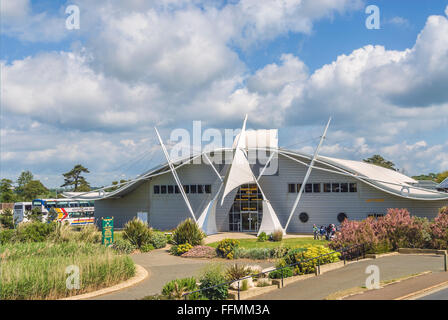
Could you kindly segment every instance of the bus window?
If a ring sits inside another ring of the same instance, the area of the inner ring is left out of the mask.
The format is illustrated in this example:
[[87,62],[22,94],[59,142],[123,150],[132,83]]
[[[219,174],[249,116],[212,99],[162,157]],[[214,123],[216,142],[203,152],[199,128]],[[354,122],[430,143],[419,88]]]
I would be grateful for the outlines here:
[[32,209],[32,205],[25,205],[25,211],[31,211]]
[[42,204],[43,203],[39,200],[34,200],[32,203],[33,206],[41,206]]
[[15,205],[14,208],[16,210],[22,210],[23,208],[21,204],[19,205]]
[[72,212],[69,214],[70,218],[77,218],[81,217],[81,212]]
[[94,207],[94,201],[90,201],[89,203],[89,207]]
[[87,202],[80,202],[80,206],[83,207],[88,207],[89,205],[89,203]]
[[74,208],[79,207],[79,203],[75,202],[70,202],[70,207]]
[[68,207],[68,203],[66,202],[57,202],[56,207],[59,208],[64,208]]

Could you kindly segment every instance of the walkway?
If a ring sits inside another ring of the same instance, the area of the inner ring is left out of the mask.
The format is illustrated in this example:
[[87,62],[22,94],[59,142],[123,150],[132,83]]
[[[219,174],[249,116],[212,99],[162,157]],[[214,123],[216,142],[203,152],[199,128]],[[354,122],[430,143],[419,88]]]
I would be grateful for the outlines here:
[[[258,238],[256,233],[234,232],[222,232],[220,233],[214,234],[209,236],[204,239],[204,243],[206,244],[214,242],[220,241],[227,238],[234,239],[254,239]],[[295,238],[308,237],[313,237],[313,234],[288,234],[283,236],[283,239]]]
[[173,256],[168,253],[167,248],[152,251],[149,253],[135,254],[131,256],[135,263],[140,265],[148,271],[149,277],[142,282],[132,287],[117,292],[93,298],[95,300],[131,300],[140,299],[146,296],[160,293],[164,285],[169,281],[174,279],[194,276],[199,274],[204,267],[212,262],[229,264],[237,262],[243,264],[254,264],[261,265],[263,268],[272,266],[272,263],[264,262],[261,263],[248,260],[240,260],[208,259],[180,258],[182,257]]
[[347,265],[346,267],[325,273],[319,276],[293,283],[281,289],[270,292],[253,298],[253,300],[320,300],[325,298],[329,295],[336,292],[353,288],[364,286],[366,279],[369,275],[365,273],[366,267],[370,265],[377,265],[380,269],[380,281],[385,281],[395,279],[427,271],[439,272],[443,270],[443,259],[441,256],[429,255],[396,255],[377,259],[369,259]]

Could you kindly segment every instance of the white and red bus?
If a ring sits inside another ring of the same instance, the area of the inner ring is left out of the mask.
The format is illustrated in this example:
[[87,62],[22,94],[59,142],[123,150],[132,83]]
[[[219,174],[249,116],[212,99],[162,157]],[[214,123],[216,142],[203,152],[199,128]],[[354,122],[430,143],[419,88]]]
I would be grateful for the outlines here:
[[40,211],[43,215],[45,220],[47,220],[50,213],[54,216],[57,221],[66,221],[75,226],[81,225],[94,224],[95,220],[94,215],[94,201],[92,201],[81,199],[35,199],[32,203],[32,208],[40,208]]

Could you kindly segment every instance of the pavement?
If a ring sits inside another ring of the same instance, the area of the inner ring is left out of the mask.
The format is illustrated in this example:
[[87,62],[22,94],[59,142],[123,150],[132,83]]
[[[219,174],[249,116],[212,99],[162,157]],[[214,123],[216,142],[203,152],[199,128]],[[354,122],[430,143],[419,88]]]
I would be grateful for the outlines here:
[[414,300],[448,300],[448,286],[443,287],[445,288],[435,290],[434,292],[431,292]]
[[357,262],[351,263],[344,267],[318,276],[290,284],[281,289],[277,290],[255,297],[249,300],[320,300],[324,299],[331,294],[336,292],[364,286],[367,278],[370,274],[365,274],[366,268],[370,265],[375,265],[379,267],[380,273],[380,281],[385,281],[392,280],[427,271],[432,271],[434,274],[443,272],[443,257],[435,255],[410,255],[402,255],[388,256],[376,259],[367,259]]
[[196,276],[209,264],[214,263],[233,264],[233,263],[254,265],[255,264],[262,266],[264,268],[273,266],[273,262],[259,262],[243,259],[234,260],[212,259],[184,258],[176,256],[170,255],[166,248],[151,251],[148,253],[133,254],[131,257],[135,263],[140,265],[148,271],[149,277],[136,285],[120,291],[92,298],[92,300],[130,300],[141,299],[148,295],[159,294],[166,283],[177,278],[182,278]]
[[[227,238],[234,239],[257,239],[257,235],[256,233],[234,232],[235,233],[229,232],[223,232],[219,233],[208,236],[204,239],[204,243],[206,244],[215,242],[220,241]],[[295,238],[308,237],[313,237],[313,234],[288,234],[283,236],[283,239]]]

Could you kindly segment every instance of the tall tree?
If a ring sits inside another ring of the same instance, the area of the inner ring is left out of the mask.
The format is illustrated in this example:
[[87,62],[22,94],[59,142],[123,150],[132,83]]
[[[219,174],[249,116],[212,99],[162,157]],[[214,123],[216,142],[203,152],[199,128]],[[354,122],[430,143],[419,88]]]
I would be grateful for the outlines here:
[[[60,186],[62,187],[71,186],[73,187],[73,191],[83,191],[88,187],[90,191],[90,186],[86,180],[82,175],[82,173],[89,173],[89,170],[81,165],[82,164],[77,164],[73,169],[68,172],[63,174],[64,178],[64,184]],[[84,190],[79,190],[80,188]]]
[[8,203],[15,202],[16,198],[16,196],[13,191],[12,182],[12,180],[8,179],[2,179],[0,182],[0,202],[4,203]]
[[390,169],[397,171],[397,170],[394,163],[385,159],[380,155],[374,155],[371,157],[362,161],[369,163],[370,163]]
[[49,191],[39,180],[33,180],[29,182],[23,187],[23,197],[25,201],[31,201],[41,196],[45,197],[46,195]]

